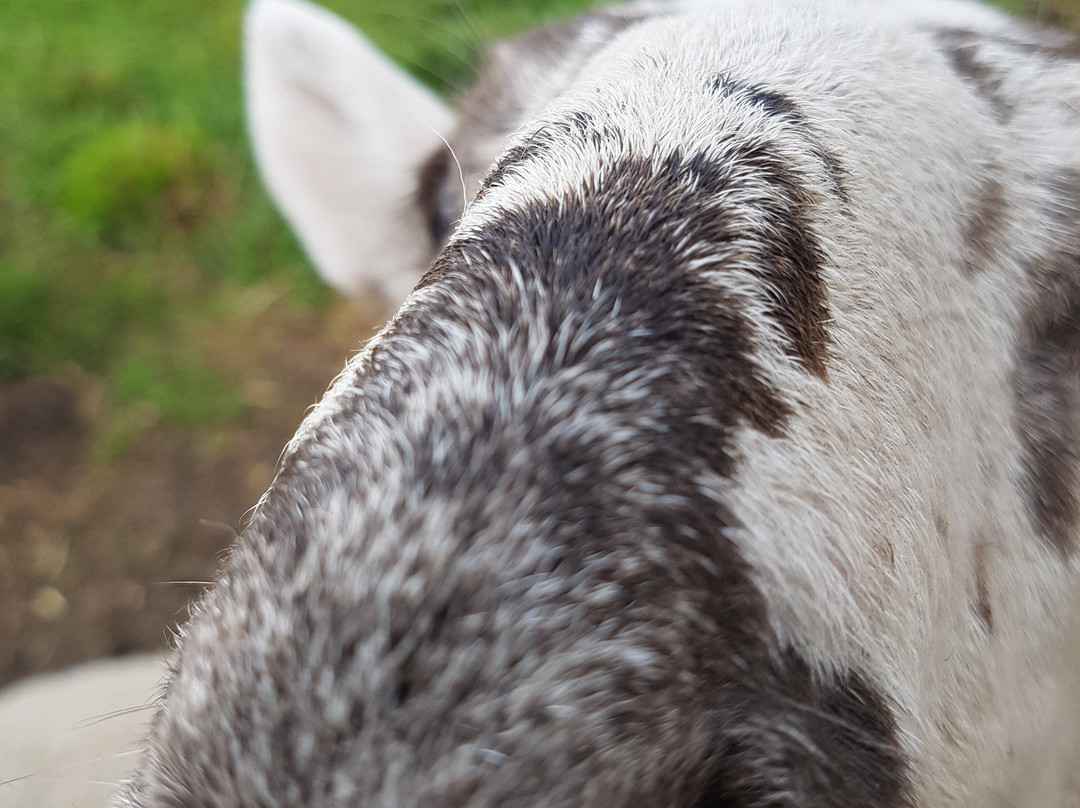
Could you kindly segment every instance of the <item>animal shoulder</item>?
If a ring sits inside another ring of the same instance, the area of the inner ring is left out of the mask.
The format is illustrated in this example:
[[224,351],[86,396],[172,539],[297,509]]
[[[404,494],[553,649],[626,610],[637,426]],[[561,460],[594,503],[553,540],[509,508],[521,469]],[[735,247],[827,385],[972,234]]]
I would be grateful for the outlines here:
[[183,629],[141,766],[117,806],[448,807],[850,808],[1067,808],[1080,802],[1080,55],[1076,39],[962,2],[680,0],[607,6],[493,45],[471,91],[453,109],[395,66],[341,19],[299,0],[254,0],[245,27],[245,82],[253,147],[268,188],[326,280],[348,294],[378,291],[402,306],[306,418],[215,585]]

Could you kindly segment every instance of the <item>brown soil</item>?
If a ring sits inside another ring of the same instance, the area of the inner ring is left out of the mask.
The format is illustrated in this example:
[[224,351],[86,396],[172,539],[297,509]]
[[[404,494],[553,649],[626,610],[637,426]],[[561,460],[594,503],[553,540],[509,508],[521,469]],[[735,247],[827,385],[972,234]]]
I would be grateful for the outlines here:
[[184,619],[187,605],[211,578],[246,513],[269,484],[278,456],[308,407],[315,402],[362,339],[370,336],[382,313],[376,303],[339,302],[316,314],[300,315],[279,300],[233,333],[216,334],[206,353],[257,405],[240,423],[218,431],[187,431],[151,421],[119,459],[106,463],[94,456],[104,411],[102,381],[73,370],[60,377],[0,385],[0,683],[97,657],[166,647],[169,629]]

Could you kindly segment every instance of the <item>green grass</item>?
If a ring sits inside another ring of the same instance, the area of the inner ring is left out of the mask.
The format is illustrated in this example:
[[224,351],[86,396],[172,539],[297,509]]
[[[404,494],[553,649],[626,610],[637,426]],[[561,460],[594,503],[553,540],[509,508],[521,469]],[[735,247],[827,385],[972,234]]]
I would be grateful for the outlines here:
[[[245,403],[194,344],[179,351],[195,319],[211,332],[217,323],[236,315],[230,304],[252,286],[269,286],[296,308],[317,308],[330,299],[260,187],[245,141],[239,71],[242,0],[36,0],[6,3],[0,28],[0,382],[52,373],[72,363],[103,378],[117,409],[151,408],[166,421],[188,429],[230,421],[245,412]],[[327,5],[360,25],[383,48],[425,81],[451,95],[463,88],[484,40],[571,14],[588,2],[579,0],[330,0]],[[1003,0],[1017,9],[1080,26],[1080,0]]]
[[[195,428],[230,421],[245,412],[245,402],[194,344],[180,351],[196,320],[207,330],[238,316],[232,303],[250,287],[269,284],[296,309],[316,309],[331,298],[264,194],[250,158],[245,137],[240,82],[241,0],[138,0],[39,0],[6,4],[0,29],[0,383],[55,372],[73,364],[106,380],[113,413],[149,412],[178,427]],[[330,5],[360,24],[381,45],[419,75],[444,92],[463,85],[483,39],[572,12],[583,0],[518,1],[369,0]],[[107,442],[123,446],[125,436],[110,435]]]

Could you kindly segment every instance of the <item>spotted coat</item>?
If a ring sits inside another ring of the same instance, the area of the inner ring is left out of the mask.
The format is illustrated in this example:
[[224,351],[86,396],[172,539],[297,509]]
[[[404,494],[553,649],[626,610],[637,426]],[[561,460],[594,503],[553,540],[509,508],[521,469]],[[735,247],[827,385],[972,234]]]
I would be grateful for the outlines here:
[[267,183],[326,277],[348,291],[375,285],[392,297],[419,282],[386,328],[355,357],[302,426],[215,585],[183,631],[141,768],[117,804],[134,808],[518,808],[780,808],[1064,808],[1080,801],[1080,50],[1072,38],[960,3],[761,0],[693,0],[613,6],[496,45],[456,118],[329,14],[294,0],[256,0],[249,13],[247,71],[253,139]]

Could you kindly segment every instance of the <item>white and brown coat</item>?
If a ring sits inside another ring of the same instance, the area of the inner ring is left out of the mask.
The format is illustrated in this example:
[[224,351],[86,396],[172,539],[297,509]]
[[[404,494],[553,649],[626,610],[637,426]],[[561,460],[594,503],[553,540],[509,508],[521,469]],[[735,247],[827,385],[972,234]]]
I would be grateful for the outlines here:
[[278,477],[182,637],[141,769],[117,804],[139,808],[765,808],[1063,808],[1080,804],[1080,54],[1076,41],[965,4],[689,0],[610,7],[497,46],[452,131],[448,112],[326,13],[291,0],[256,0],[248,24],[253,137],[268,183],[323,271],[344,289],[377,282],[392,294],[416,281],[429,249],[435,261],[387,327],[348,366],[287,448]]

